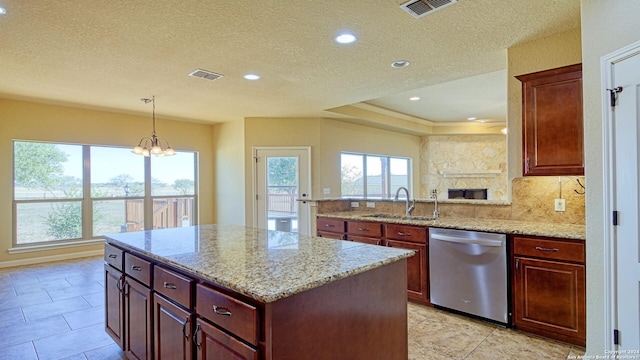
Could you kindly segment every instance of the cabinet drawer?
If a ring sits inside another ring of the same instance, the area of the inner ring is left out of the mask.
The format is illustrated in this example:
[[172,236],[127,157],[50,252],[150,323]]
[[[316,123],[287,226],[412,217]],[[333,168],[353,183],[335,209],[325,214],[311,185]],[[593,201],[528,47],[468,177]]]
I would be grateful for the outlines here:
[[151,288],[151,270],[152,264],[149,262],[129,253],[125,253],[124,260],[125,258],[125,267],[124,272],[129,276],[137,280],[141,283]]
[[380,238],[376,238],[363,236],[359,236],[347,235],[347,240],[356,242],[369,244],[374,245],[382,245],[382,239]]
[[317,229],[318,233],[323,232],[344,233],[345,229],[345,221],[339,219],[321,218],[317,218]]
[[196,290],[196,312],[201,316],[252,344],[257,346],[258,342],[258,311],[256,307],[205,286],[198,284]]
[[194,280],[158,266],[154,266],[154,290],[159,293],[187,308],[191,308],[192,300],[192,286]]
[[386,229],[385,233],[387,239],[393,239],[397,240],[414,242],[419,243],[426,243],[427,239],[427,227],[410,226],[393,224],[386,224]]
[[117,269],[122,271],[123,264],[122,266],[123,259],[123,251],[120,249],[109,244],[105,243],[105,249],[104,256],[105,262]]
[[370,237],[382,237],[382,224],[380,223],[369,222],[357,221],[347,221],[347,233],[352,234],[360,235],[364,235]]
[[318,231],[317,234],[317,236],[331,239],[343,240],[345,238],[344,233],[337,233],[325,231]]
[[584,243],[578,242],[573,242],[560,239],[547,239],[537,238],[513,237],[514,255],[519,255],[544,258],[545,259],[561,260],[581,263],[585,263],[585,250]]

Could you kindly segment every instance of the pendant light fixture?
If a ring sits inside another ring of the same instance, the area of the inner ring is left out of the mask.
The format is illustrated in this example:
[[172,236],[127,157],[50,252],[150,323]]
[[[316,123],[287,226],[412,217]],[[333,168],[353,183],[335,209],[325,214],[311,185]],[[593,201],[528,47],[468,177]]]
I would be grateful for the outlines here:
[[152,120],[153,118],[153,129],[151,137],[143,137],[139,142],[131,151],[132,153],[148,157],[152,154],[159,157],[176,155],[175,149],[171,148],[168,142],[165,138],[159,138],[156,136],[155,121],[155,95],[150,99],[146,98],[140,99],[145,103],[152,103],[153,107]]

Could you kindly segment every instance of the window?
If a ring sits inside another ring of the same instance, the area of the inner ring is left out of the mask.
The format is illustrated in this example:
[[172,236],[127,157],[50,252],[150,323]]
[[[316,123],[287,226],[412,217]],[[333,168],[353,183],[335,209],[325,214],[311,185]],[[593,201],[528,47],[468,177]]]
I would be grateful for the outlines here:
[[197,196],[195,182],[197,170],[197,154],[193,152],[179,152],[178,156],[167,158],[147,158],[132,154],[128,148],[19,141],[14,141],[14,194],[15,244],[20,245],[97,238],[107,233],[135,231],[150,229],[189,226],[195,223],[196,202]]
[[343,152],[341,155],[341,193],[342,197],[388,198],[394,195],[397,188],[401,186],[409,188],[410,184],[410,158],[405,158]]

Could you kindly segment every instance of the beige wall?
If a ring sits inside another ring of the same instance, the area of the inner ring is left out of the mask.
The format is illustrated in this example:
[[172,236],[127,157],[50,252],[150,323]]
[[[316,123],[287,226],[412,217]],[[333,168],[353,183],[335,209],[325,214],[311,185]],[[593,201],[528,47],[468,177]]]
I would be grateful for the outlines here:
[[640,12],[640,1],[629,0],[604,1],[600,0],[582,0],[582,41],[584,120],[585,124],[585,159],[586,163],[585,174],[588,183],[586,205],[587,239],[587,287],[588,291],[587,308],[587,353],[591,355],[604,355],[605,345],[611,336],[606,332],[605,325],[606,314],[605,263],[604,223],[610,216],[604,213],[603,202],[603,170],[602,147],[603,143],[602,120],[602,94],[600,58],[618,49],[640,40],[640,22],[637,17]]
[[244,124],[241,120],[214,125],[215,163],[214,162],[215,173],[214,182],[209,185],[215,193],[214,203],[215,209],[215,223],[220,223],[245,225],[245,201],[247,194],[245,190],[246,180],[244,174],[245,170],[244,166],[246,157],[251,155],[245,153],[244,140]]
[[[317,198],[327,197],[332,198],[340,197],[340,152],[345,151],[409,157],[413,159],[414,174],[413,183],[414,189],[419,190],[419,152],[420,140],[419,136],[406,134],[349,123],[337,120],[317,118],[287,119],[259,118],[247,118],[245,122],[245,151],[247,155],[245,161],[245,190],[247,195],[245,208],[246,224],[250,226],[253,224],[252,182],[253,164],[251,157],[253,147],[264,146],[311,146],[312,158],[312,184],[313,188],[312,197]],[[323,188],[331,188],[331,194],[323,195]]]
[[[122,146],[131,146],[137,143],[142,136],[149,136],[151,131],[151,117],[130,115],[126,114],[4,99],[0,98],[0,169],[0,186],[3,190],[0,194],[0,264],[5,265],[33,261],[28,259],[68,256],[102,249],[102,245],[93,245],[8,255],[7,250],[12,247],[12,190],[13,186],[12,139]],[[213,179],[213,126],[207,125],[161,119],[157,119],[157,133],[168,138],[175,149],[198,151],[200,156],[200,174],[199,178],[200,196],[200,208],[199,217],[201,223],[209,223],[214,221],[213,208],[213,190],[209,185]]]

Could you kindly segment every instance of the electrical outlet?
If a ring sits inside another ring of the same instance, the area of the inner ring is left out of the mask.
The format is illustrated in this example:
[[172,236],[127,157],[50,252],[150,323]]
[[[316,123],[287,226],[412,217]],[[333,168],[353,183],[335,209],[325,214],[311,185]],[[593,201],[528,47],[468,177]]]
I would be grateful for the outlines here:
[[565,199],[555,199],[554,201],[555,211],[558,212],[564,212],[566,209],[566,204]]
[[323,188],[323,194],[325,195],[329,195],[331,192],[330,188]]
[[375,202],[367,202],[366,205],[367,208],[375,208]]
[[358,208],[359,206],[359,202],[351,202],[351,207],[354,208]]

